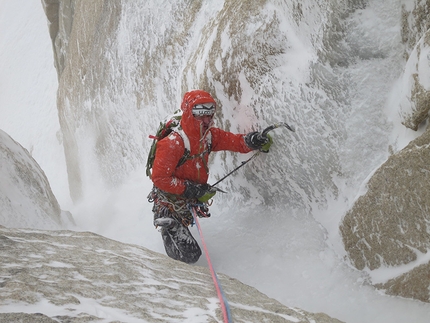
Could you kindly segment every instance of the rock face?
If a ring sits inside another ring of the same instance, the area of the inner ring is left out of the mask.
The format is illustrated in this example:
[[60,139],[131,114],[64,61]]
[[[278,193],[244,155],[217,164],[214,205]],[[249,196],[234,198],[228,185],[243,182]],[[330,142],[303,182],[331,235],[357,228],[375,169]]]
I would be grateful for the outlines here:
[[[223,320],[210,274],[206,268],[193,267],[140,247],[119,243],[94,234],[65,231],[40,231],[35,228],[50,229],[62,228],[74,220],[62,213],[43,172],[27,151],[5,133],[0,131],[0,248],[0,322],[42,323],[47,322],[129,322],[137,319],[146,322],[215,322]],[[219,274],[223,289],[228,298],[235,322],[308,322],[335,323],[339,321],[321,313],[317,314],[289,308],[234,279]]]
[[[282,201],[300,207],[316,196],[323,201],[325,194],[319,193],[329,187],[335,191],[332,174],[340,171],[335,146],[343,137],[343,123],[338,121],[341,113],[326,114],[335,109],[331,100],[344,100],[338,85],[344,81],[331,76],[332,68],[329,64],[338,65],[337,59],[345,61],[346,57],[338,58],[332,51],[345,52],[344,48],[332,42],[343,42],[330,34],[343,32],[339,21],[345,8],[320,0],[303,10],[300,0],[283,3],[273,1],[254,1],[252,5],[246,2],[228,1],[214,1],[210,5],[202,1],[194,1],[190,4],[173,0],[161,11],[157,0],[144,3],[94,0],[90,2],[83,0],[66,1],[44,0],[44,4],[50,27],[59,79],[58,102],[59,116],[63,135],[71,198],[77,202],[87,191],[86,183],[98,181],[93,178],[98,175],[107,187],[116,186],[132,171],[144,164],[150,141],[146,140],[161,119],[178,108],[184,92],[198,87],[212,92],[221,108],[216,119],[224,129],[239,132],[252,131],[254,127],[294,119],[304,127],[315,131],[300,138],[301,144],[295,144],[290,133],[277,142],[279,151],[289,153],[282,168],[273,159],[266,168],[272,173],[265,175],[271,180],[265,183],[250,170],[246,175],[246,180],[256,184],[262,201]],[[307,58],[298,60],[291,54],[300,48],[306,48]],[[312,76],[290,80],[292,69]],[[302,44],[296,40],[297,34],[309,40]],[[243,190],[248,198],[253,195],[247,188],[235,187]],[[324,135],[328,126],[335,135]],[[228,185],[239,186],[238,182],[232,180]],[[321,83],[325,83],[328,88],[321,91]],[[286,174],[292,179],[284,181]],[[307,161],[304,169],[302,160]]]
[[[90,171],[85,168],[86,164],[81,159],[86,155],[96,155],[100,164],[100,170],[110,184],[115,183],[122,177],[129,161],[133,164],[139,159],[130,158],[130,151],[118,150],[119,142],[129,140],[123,137],[124,133],[122,129],[130,127],[129,121],[120,116],[123,108],[112,101],[110,96],[102,90],[110,91],[112,86],[120,88],[119,79],[112,75],[110,68],[98,68],[107,64],[111,61],[108,53],[118,27],[120,6],[119,2],[92,1],[90,5],[85,1],[43,1],[50,28],[50,34],[53,42],[55,63],[59,77],[58,103],[59,117],[61,128],[64,138],[64,147],[66,159],[70,191],[72,199],[76,202],[82,195],[82,177],[87,179],[91,178]],[[86,145],[78,146],[79,140],[87,141]],[[137,145],[132,147],[136,151],[140,151]],[[102,104],[106,110],[97,108]],[[111,121],[115,129],[110,128]]]
[[[0,278],[1,282],[0,297],[1,313],[0,322],[91,322],[130,322],[136,320],[147,322],[222,322],[222,315],[209,271],[205,268],[190,266],[138,246],[124,244],[90,233],[82,233],[66,231],[46,231],[11,229],[0,227]],[[341,322],[324,314],[312,314],[301,310],[288,308],[252,288],[224,275],[218,275],[229,303],[234,322],[281,322],[334,323]],[[16,309],[20,306],[25,306],[26,314]]]
[[350,211],[346,215],[340,228],[342,234],[345,247],[355,267],[359,269],[366,267],[372,270],[385,265],[392,266],[406,264],[417,259],[416,250],[425,254],[430,247],[430,167],[428,162],[430,158],[430,130],[426,130],[425,134],[413,141],[400,152],[390,157],[374,174],[367,184],[368,188],[366,194],[360,196]]
[[72,29],[74,13],[75,0],[41,0],[48,20],[49,32],[53,44],[54,62],[59,78],[65,67],[69,37],[71,33]]
[[420,124],[428,118],[430,109],[430,30],[428,30],[419,41],[410,55],[406,68],[407,74],[406,72],[403,78],[403,85],[402,90],[405,92],[404,97],[401,103],[400,112],[403,120],[402,122],[405,126],[414,130],[417,130]]
[[[385,266],[397,266],[409,263],[417,259],[417,252],[426,253],[430,247],[430,167],[428,162],[430,158],[430,128],[424,134],[412,142],[400,152],[390,157],[375,173],[367,184],[368,190],[365,195],[359,197],[353,207],[346,215],[340,228],[346,250],[354,266],[359,269],[366,267],[372,270]],[[385,289],[388,294],[418,299],[426,302],[430,301],[429,295],[430,281],[429,277],[430,263],[419,265],[407,273],[394,278],[383,284],[376,284],[377,288]]]
[[[358,25],[351,27],[348,17],[373,4],[368,1],[329,2],[315,1],[304,6],[301,1],[254,1],[252,5],[245,1],[212,1],[210,6],[202,0],[187,4],[182,1],[170,1],[161,11],[157,1],[138,2],[129,1],[43,0],[49,22],[59,80],[58,106],[65,151],[71,196],[75,202],[85,195],[86,185],[101,179],[109,186],[115,186],[132,171],[144,163],[148,142],[144,140],[158,121],[178,107],[183,93],[191,88],[202,88],[214,94],[220,107],[217,118],[223,129],[243,132],[275,122],[292,120],[300,126],[294,138],[284,135],[272,148],[277,157],[255,164],[265,170],[264,178],[251,170],[244,170],[244,181],[227,180],[225,184],[242,193],[243,197],[311,212],[316,204],[324,206],[327,194],[338,197],[337,176],[366,177],[369,169],[361,167],[363,155],[370,157],[365,162],[375,168],[383,159],[371,159],[374,152],[381,156],[386,152],[385,142],[375,143],[371,135],[388,133],[384,125],[360,138],[353,133],[362,123],[349,122],[359,113],[383,124],[387,117],[373,113],[385,107],[386,94],[399,75],[390,61],[397,60],[400,37],[394,25],[384,25],[392,34],[376,42],[369,30]],[[346,250],[352,262],[358,269],[407,264],[416,259],[416,251],[425,252],[430,246],[428,178],[429,136],[428,132],[388,159],[368,183],[368,190],[346,215],[340,227]],[[407,62],[402,81],[399,113],[405,126],[415,130],[427,120],[430,107],[430,86],[428,1],[416,0],[387,5],[382,16],[402,17],[402,38]],[[380,93],[362,84],[373,78],[378,80]],[[393,293],[400,290],[400,280],[385,286]],[[411,290],[403,289],[402,295],[417,295]],[[356,107],[371,106],[364,113]],[[227,157],[222,155],[218,161],[222,164]],[[407,281],[419,276],[409,275]],[[307,57],[295,57],[298,52]],[[368,63],[356,65],[360,60]]]
[[429,274],[430,270],[430,262],[425,264],[424,264],[417,267],[405,274],[401,275],[395,279],[391,279],[387,282],[383,284],[376,284],[377,288],[384,289],[386,293],[390,295],[401,296],[407,298],[411,298],[419,300],[423,302],[430,302],[429,288],[430,284],[430,278]]
[[66,225],[73,223],[72,218],[65,212],[63,213],[55,197],[52,192],[48,181],[43,171],[31,156],[28,151],[4,132],[0,130],[0,224],[8,227],[15,228],[59,229]]
[[[366,193],[358,198],[350,211],[346,214],[340,227],[345,248],[353,265],[359,269],[367,268],[374,270],[384,266],[393,267],[411,263],[417,259],[419,254],[426,254],[430,247],[430,129],[428,125],[430,106],[430,35],[428,15],[430,8],[428,2],[416,1],[413,10],[408,10],[403,6],[403,40],[406,45],[408,60],[402,77],[400,111],[403,125],[414,130],[427,126],[427,130],[398,153],[391,156],[373,175],[368,182]],[[425,302],[430,302],[429,294],[430,282],[429,275],[430,263],[425,262],[407,272],[384,283],[375,284],[377,288],[385,289],[388,294],[418,299]],[[420,39],[417,35],[422,35]]]

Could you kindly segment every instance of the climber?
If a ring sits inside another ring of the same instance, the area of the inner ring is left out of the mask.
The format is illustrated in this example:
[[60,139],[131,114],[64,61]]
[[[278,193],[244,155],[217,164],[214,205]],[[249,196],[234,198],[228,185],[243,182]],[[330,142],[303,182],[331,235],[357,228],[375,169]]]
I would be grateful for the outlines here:
[[234,134],[220,129],[213,126],[213,119],[216,109],[216,103],[213,97],[207,92],[200,90],[193,90],[185,94],[181,105],[182,115],[178,129],[156,143],[155,156],[152,167],[152,179],[154,186],[148,197],[149,202],[153,202],[154,226],[161,228],[161,234],[166,252],[169,257],[188,263],[195,263],[201,255],[201,250],[197,242],[189,231],[188,226],[193,224],[193,217],[190,210],[191,205],[196,206],[198,216],[203,217],[211,216],[208,212],[209,201],[215,194],[217,190],[207,183],[209,171],[208,166],[208,157],[211,152],[225,150],[242,153],[246,153],[257,149],[267,152],[272,142],[272,138],[268,135],[263,135],[259,132],[251,132],[247,134]]

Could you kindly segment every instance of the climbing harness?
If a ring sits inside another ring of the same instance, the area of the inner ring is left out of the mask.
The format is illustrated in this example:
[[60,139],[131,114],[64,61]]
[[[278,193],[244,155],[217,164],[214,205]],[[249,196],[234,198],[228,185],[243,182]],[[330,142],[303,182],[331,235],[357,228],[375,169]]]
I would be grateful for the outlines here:
[[198,209],[202,206],[199,204],[190,204],[189,207],[190,211],[192,214],[198,230],[209,267],[214,285],[219,299],[220,300],[224,323],[229,323],[233,322],[231,316],[229,305],[215,271],[214,270],[209,254],[203,235],[201,227],[198,218]]
[[[155,218],[174,218],[177,222],[181,223],[186,227],[193,226],[195,222],[191,213],[188,205],[197,201],[194,199],[186,199],[174,194],[170,194],[159,189],[154,186],[147,197],[149,203],[154,203],[152,210]],[[206,218],[211,216],[208,207],[212,205],[212,200],[208,203],[203,203],[195,204],[196,208],[197,216]]]

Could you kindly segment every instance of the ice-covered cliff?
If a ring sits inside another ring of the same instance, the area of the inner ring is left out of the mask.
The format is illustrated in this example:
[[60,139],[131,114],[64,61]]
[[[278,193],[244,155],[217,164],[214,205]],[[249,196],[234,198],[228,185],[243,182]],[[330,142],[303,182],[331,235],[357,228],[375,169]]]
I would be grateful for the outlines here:
[[[408,66],[397,102],[387,110],[402,113],[404,124],[416,130],[428,116],[428,39],[426,35],[428,4],[421,1],[385,2],[352,2],[345,4],[321,1],[311,3],[259,1],[252,4],[234,1],[196,2],[171,2],[161,9],[158,3],[137,4],[97,1],[90,6],[84,1],[46,3],[59,76],[58,106],[64,139],[71,195],[76,200],[85,195],[86,187],[93,180],[102,181],[110,186],[118,185],[133,170],[143,163],[149,142],[143,139],[153,130],[157,120],[178,106],[182,94],[191,88],[202,88],[214,94],[222,108],[218,116],[218,125],[231,131],[250,131],[278,121],[287,121],[297,125],[297,134],[277,132],[271,157],[257,162],[243,173],[240,182],[234,177],[224,182],[230,189],[241,192],[244,203],[261,204],[286,210],[315,213],[315,209],[324,207],[329,199],[342,197],[340,190],[343,181],[356,188],[388,155],[388,144],[395,150],[403,147],[390,140],[391,129],[397,126],[385,121],[389,94],[404,68]],[[377,240],[375,248],[364,244],[373,258],[382,256],[376,249],[381,248],[395,260],[385,262],[391,266],[416,260],[415,251],[407,251],[412,255],[405,258]],[[422,209],[422,220],[428,221],[427,181],[423,176],[416,189],[423,194],[411,209]],[[349,242],[347,228],[358,228],[344,222],[342,231],[347,252],[355,265],[354,252],[363,253],[358,242]],[[216,179],[236,157],[221,153],[214,160],[221,168],[212,174]],[[352,218],[361,223],[361,217],[374,221],[370,208],[378,214],[375,203],[368,202],[365,214],[350,213]],[[425,233],[417,237],[421,252],[427,252],[428,231],[423,223],[418,229]],[[402,230],[392,231],[378,223],[376,231],[388,232],[386,239],[396,241]],[[399,217],[411,215],[401,206],[397,206]],[[416,161],[415,154],[407,154],[410,164]],[[378,187],[374,194],[381,195],[384,188]],[[399,181],[397,174],[393,173],[390,180]],[[425,166],[419,163],[417,171],[421,173]],[[408,198],[397,203],[409,205]],[[388,203],[393,204],[393,192]]]
[[61,210],[59,205],[52,191],[44,172],[37,163],[31,156],[25,148],[15,141],[7,134],[0,129],[0,158],[1,162],[0,171],[0,225],[6,226],[10,228],[56,229],[64,228],[73,226],[73,219],[69,213]]
[[[250,3],[233,1],[198,2],[168,2],[162,10],[156,1],[144,4],[95,1],[90,7],[85,1],[70,1],[67,6],[61,0],[55,17],[62,17],[53,36],[59,74],[58,107],[63,134],[71,193],[75,200],[85,194],[87,185],[93,180],[101,180],[108,185],[117,185],[133,170],[143,163],[150,142],[146,139],[160,119],[177,107],[184,92],[193,88],[203,88],[214,94],[221,108],[217,120],[219,126],[231,131],[248,131],[261,128],[278,121],[286,121],[299,126],[296,137],[280,132],[277,136],[272,158],[265,158],[264,163],[267,171],[259,176],[254,173],[263,166],[262,161],[246,171],[241,186],[232,180],[225,182],[230,188],[243,191],[246,199],[252,198],[258,203],[281,204],[290,208],[310,209],[311,202],[323,202],[327,191],[336,192],[333,175],[341,173],[338,148],[348,135],[345,125],[350,104],[345,94],[348,75],[341,73],[356,58],[349,48],[343,44],[340,35],[345,32],[346,25],[342,17],[350,15],[353,9],[321,1],[303,6],[299,1],[280,4],[264,1]],[[215,161],[226,169],[231,163],[223,161],[226,155],[218,155]],[[49,1],[47,8],[48,15],[54,5]],[[213,171],[214,177],[223,173]],[[66,28],[72,21],[74,27]]]
[[[78,229],[70,213],[61,210],[44,173],[37,163],[23,147],[4,132],[0,130],[0,278],[0,322],[86,322],[90,321],[109,322],[211,322],[222,321],[222,314],[209,270],[202,267],[187,265],[141,247],[125,244],[87,232],[53,231],[67,228]],[[229,302],[230,310],[235,322],[311,322],[341,322],[322,313],[311,313],[295,308],[289,308],[263,294],[255,289],[227,276],[220,274],[219,278]]]
[[[321,311],[348,322],[378,322],[426,321],[428,304],[384,296],[376,287],[392,294],[428,302],[428,266],[429,228],[428,174],[429,48],[429,2],[424,0],[308,1],[198,1],[139,2],[63,0],[43,2],[48,22],[58,80],[58,112],[62,132],[54,134],[64,148],[70,194],[75,203],[72,209],[78,225],[121,241],[137,243],[162,252],[160,238],[151,225],[151,209],[144,199],[152,183],[142,175],[149,144],[147,137],[154,132],[159,120],[177,108],[184,92],[196,87],[212,92],[221,108],[216,117],[216,125],[235,132],[257,130],[278,121],[288,121],[298,130],[294,134],[278,129],[273,132],[274,144],[270,153],[255,160],[220,184],[229,194],[218,195],[212,208],[214,217],[205,222],[205,231],[211,242],[218,270],[237,278],[286,304],[317,312]],[[225,174],[247,157],[219,152],[211,160],[211,183]],[[29,151],[39,158],[43,155],[39,145]],[[53,187],[59,187],[56,177],[52,175]],[[15,131],[23,139],[25,132]]]

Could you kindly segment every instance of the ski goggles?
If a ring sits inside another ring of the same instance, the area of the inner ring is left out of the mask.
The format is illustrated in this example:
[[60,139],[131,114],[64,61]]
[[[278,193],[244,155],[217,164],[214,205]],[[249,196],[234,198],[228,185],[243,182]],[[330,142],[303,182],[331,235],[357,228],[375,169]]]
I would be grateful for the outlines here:
[[192,111],[193,115],[197,117],[202,116],[213,116],[215,112],[215,104],[213,103],[205,103],[203,104],[198,104],[193,107]]

